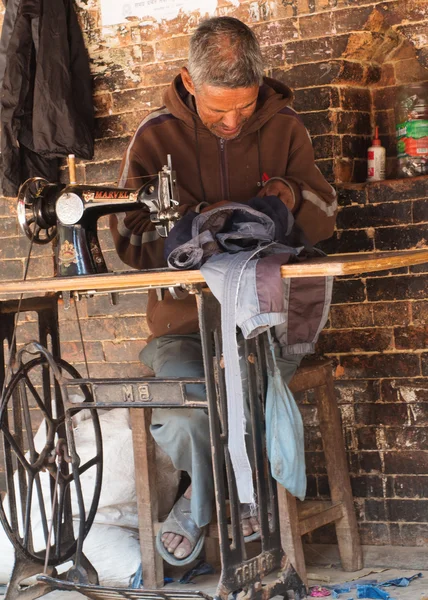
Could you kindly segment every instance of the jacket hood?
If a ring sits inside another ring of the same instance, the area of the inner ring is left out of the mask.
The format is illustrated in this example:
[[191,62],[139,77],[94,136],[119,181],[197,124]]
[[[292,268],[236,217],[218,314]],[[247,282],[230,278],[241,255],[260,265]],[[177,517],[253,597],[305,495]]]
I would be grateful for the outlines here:
[[[262,86],[260,86],[257,105],[255,112],[245,124],[239,136],[240,137],[258,130],[275,114],[289,105],[292,99],[293,95],[290,88],[278,81],[270,78],[264,77]],[[198,115],[194,106],[193,98],[185,88],[180,75],[178,75],[171,84],[164,94],[164,103],[168,110],[176,117],[194,129],[196,127],[201,134],[208,133],[212,135],[202,122]]]

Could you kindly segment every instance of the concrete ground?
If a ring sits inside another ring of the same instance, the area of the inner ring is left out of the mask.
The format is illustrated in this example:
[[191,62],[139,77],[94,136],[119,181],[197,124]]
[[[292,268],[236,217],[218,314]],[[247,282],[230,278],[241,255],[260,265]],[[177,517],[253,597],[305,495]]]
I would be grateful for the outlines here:
[[[410,576],[421,571],[413,570],[374,568],[365,568],[358,572],[352,573],[346,572],[335,566],[330,567],[308,566],[309,587],[318,586],[329,587],[347,582],[361,583],[365,580],[371,580],[376,579],[380,582],[401,577]],[[407,588],[400,588],[394,587],[384,588],[390,595],[390,600],[428,600],[428,571],[422,571],[422,577],[412,581]],[[211,595],[214,595],[217,581],[216,575],[198,577],[192,584],[184,585],[170,584],[166,587],[179,587],[181,591],[187,588],[193,591],[200,589]],[[83,596],[76,592],[63,592],[55,591],[43,597],[47,600],[83,600]],[[339,600],[357,600],[356,588],[349,593],[340,593]],[[5,586],[0,586],[0,600],[4,599]]]

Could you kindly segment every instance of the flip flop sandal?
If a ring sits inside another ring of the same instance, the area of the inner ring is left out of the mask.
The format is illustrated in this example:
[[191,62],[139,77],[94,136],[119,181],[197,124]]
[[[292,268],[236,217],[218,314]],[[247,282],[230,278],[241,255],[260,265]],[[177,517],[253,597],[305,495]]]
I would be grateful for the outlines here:
[[[255,515],[251,513],[250,505],[248,504],[245,504],[241,505],[241,513],[240,515],[241,519],[248,519],[253,516],[255,516]],[[254,532],[248,536],[244,536],[244,542],[247,543],[259,540],[261,537],[261,532],[259,528],[259,531]]]
[[[198,527],[191,516],[191,501],[183,496],[182,496],[173,507],[167,518],[162,524],[162,526],[156,537],[156,546],[157,550],[163,559],[168,563],[174,566],[180,566],[189,564],[197,558],[203,547],[205,539],[205,528]],[[161,538],[166,533],[173,533],[185,537],[190,543],[192,547],[192,551],[190,555],[181,559],[177,558],[165,548]]]

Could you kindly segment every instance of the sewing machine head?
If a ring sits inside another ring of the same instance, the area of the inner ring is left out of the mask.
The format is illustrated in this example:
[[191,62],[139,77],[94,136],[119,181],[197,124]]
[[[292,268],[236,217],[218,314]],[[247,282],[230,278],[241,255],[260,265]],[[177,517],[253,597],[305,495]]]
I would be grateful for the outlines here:
[[97,234],[97,221],[102,216],[114,213],[147,209],[160,237],[166,237],[180,215],[176,209],[178,205],[178,191],[170,155],[168,162],[158,174],[137,190],[104,186],[81,185],[74,183],[74,163],[70,169],[71,185],[53,184],[41,178],[33,178],[26,181],[19,190],[17,211],[20,227],[30,240],[37,244],[46,244],[52,242],[54,246],[54,261],[55,275],[60,276],[85,275],[108,272],[102,253]]

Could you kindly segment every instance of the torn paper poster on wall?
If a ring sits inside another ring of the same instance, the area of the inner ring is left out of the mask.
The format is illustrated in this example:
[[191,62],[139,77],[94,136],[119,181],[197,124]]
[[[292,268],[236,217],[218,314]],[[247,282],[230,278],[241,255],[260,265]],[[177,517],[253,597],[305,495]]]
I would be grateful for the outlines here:
[[[131,18],[136,18],[140,19],[151,18],[157,21],[167,20],[171,20],[177,17],[180,12],[185,13],[199,12],[201,16],[210,16],[215,13],[217,6],[217,0],[101,0],[101,9],[102,25],[107,26],[125,22]],[[239,0],[232,0],[232,4],[239,7]]]

